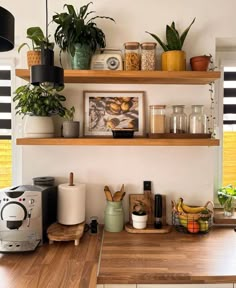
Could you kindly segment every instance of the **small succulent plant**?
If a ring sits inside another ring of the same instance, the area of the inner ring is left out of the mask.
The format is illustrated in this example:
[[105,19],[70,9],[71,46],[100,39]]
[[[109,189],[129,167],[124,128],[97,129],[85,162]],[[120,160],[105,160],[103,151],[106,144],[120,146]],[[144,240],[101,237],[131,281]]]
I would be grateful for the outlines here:
[[145,32],[149,34],[158,42],[165,52],[167,51],[176,50],[182,50],[183,45],[187,35],[191,27],[195,21],[195,18],[194,18],[190,25],[186,28],[184,32],[180,35],[178,31],[175,26],[175,22],[171,22],[173,23],[170,25],[166,25],[166,43],[165,43],[156,35],[147,31]]
[[136,215],[146,215],[147,213],[146,214],[145,204],[140,200],[136,200],[133,206],[133,211],[132,213]]

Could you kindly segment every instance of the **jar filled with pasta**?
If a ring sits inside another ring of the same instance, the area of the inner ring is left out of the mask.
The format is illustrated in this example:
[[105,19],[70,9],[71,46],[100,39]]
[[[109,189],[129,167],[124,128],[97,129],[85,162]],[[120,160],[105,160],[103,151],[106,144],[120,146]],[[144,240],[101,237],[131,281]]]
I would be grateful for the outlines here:
[[156,66],[156,43],[152,42],[145,42],[141,44],[141,70],[155,70]]
[[140,44],[137,42],[128,42],[124,44],[125,51],[124,52],[124,70],[140,70],[140,59],[139,48]]

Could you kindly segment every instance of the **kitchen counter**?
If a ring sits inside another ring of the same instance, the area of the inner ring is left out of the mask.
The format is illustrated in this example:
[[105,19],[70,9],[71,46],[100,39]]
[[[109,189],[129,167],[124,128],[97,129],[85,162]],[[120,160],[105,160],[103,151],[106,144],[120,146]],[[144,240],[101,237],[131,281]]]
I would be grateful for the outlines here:
[[98,284],[146,284],[189,283],[236,283],[236,233],[233,228],[214,227],[208,234],[193,234],[181,233],[174,230],[167,234],[130,234],[124,231],[117,233],[104,232],[104,236],[98,280]]
[[54,288],[96,288],[96,282],[99,256],[100,252],[102,235],[102,228],[98,234],[91,235],[87,231],[80,240],[80,244],[77,246],[74,245],[74,241],[66,242],[55,242],[51,245],[46,243],[42,246],[38,247],[34,252],[7,254],[0,253],[0,288],[45,288],[49,287]]
[[96,288],[96,283],[101,284],[158,283],[236,283],[236,234],[232,228],[221,228],[213,228],[208,234],[200,235],[185,234],[174,231],[167,234],[132,234],[125,231],[118,233],[104,232],[101,258],[99,262],[99,258],[102,241],[102,227],[97,235],[90,235],[87,231],[81,239],[79,246],[74,246],[74,242],[56,242],[52,245],[46,244],[37,248],[34,253],[0,254],[0,288],[44,288],[48,287],[57,288]]

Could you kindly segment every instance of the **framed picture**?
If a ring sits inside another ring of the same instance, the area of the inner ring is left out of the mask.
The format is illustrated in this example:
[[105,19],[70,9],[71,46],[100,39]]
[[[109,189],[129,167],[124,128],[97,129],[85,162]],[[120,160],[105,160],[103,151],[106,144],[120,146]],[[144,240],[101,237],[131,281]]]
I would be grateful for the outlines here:
[[125,128],[134,129],[134,136],[145,136],[144,101],[144,91],[84,91],[84,136],[112,136],[112,129],[123,129]]

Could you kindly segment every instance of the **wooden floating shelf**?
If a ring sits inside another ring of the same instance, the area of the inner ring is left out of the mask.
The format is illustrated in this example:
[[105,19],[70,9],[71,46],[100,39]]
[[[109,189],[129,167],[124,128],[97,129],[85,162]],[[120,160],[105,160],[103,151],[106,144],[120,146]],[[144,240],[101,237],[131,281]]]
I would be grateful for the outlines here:
[[[203,85],[208,84],[220,78],[220,71],[125,71],[85,70],[64,70],[64,83],[86,83],[109,84],[172,84]],[[28,69],[16,69],[16,76],[28,81],[30,80],[30,73]]]
[[141,138],[121,139],[115,138],[117,139],[111,138],[72,138],[74,139],[68,138],[19,138],[15,140],[17,145],[62,145],[95,146],[219,146],[221,142],[217,139],[161,139]]

